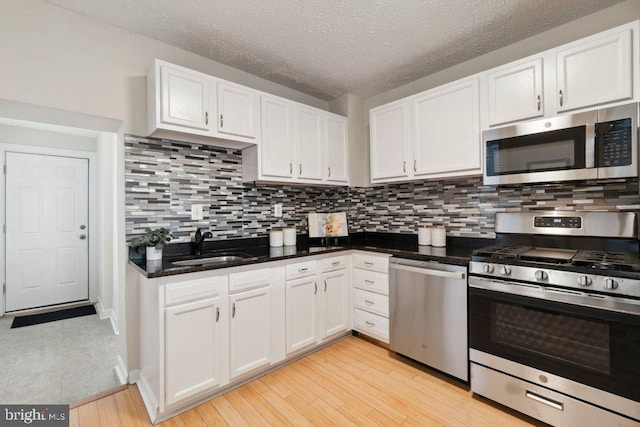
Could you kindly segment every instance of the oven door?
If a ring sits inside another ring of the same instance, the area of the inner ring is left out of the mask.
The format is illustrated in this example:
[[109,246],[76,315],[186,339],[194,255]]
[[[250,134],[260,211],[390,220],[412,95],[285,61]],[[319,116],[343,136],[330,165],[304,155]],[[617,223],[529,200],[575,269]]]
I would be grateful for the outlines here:
[[483,138],[485,158],[484,169],[484,184],[488,185],[587,179],[596,179],[598,173],[595,163],[595,126],[597,112],[584,113],[525,123],[483,132]]
[[591,295],[578,292],[470,277],[469,304],[470,348],[553,374],[583,384],[640,402],[640,301]]

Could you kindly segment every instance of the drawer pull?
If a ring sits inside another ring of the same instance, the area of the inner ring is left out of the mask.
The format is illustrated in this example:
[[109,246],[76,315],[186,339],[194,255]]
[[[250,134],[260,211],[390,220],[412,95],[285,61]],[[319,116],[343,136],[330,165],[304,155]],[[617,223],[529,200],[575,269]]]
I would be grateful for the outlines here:
[[364,283],[367,285],[373,285],[375,282],[371,280],[366,280],[365,278]]
[[339,266],[340,264],[340,262],[339,261],[335,261],[334,263],[333,261],[331,265],[334,266]]
[[304,273],[308,271],[308,268],[301,268],[297,270],[301,273]]
[[375,323],[367,321],[365,321],[365,324],[370,327],[374,327],[375,325]]
[[369,266],[370,267],[374,265],[374,263],[369,261],[365,261],[364,264],[365,266]]
[[363,301],[368,305],[375,305],[375,303],[371,301],[367,300]]
[[558,410],[563,411],[563,403],[552,400],[544,397],[540,395],[527,390],[525,394],[526,397],[536,401],[543,404],[547,405],[553,408]]

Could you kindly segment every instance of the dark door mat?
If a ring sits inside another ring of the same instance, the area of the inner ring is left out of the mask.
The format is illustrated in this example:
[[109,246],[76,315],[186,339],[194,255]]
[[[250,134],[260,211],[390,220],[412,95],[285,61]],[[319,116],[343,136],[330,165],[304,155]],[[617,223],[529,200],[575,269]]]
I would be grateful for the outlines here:
[[66,319],[96,314],[95,306],[91,305],[87,305],[53,312],[17,317],[14,318],[11,328],[16,328],[33,325],[50,322]]

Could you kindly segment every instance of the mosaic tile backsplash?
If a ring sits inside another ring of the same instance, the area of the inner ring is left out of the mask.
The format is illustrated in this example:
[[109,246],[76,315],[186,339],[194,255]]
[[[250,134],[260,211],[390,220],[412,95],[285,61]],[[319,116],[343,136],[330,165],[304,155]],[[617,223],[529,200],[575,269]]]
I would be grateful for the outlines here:
[[[445,225],[450,236],[495,238],[493,230],[495,213],[540,210],[584,211],[588,210],[629,211],[640,210],[640,200],[637,179],[496,187],[482,185],[482,177],[475,177],[384,185],[365,188],[290,186],[282,185],[266,185],[242,182],[241,151],[191,143],[126,136],[125,141],[126,185],[126,227],[128,240],[148,227],[166,227],[171,229],[177,241],[190,241],[193,232],[199,227],[211,230],[217,239],[243,238],[265,236],[271,227],[296,226],[299,233],[307,233],[307,213],[312,212],[347,211],[350,232],[373,231],[403,233],[414,233],[419,225]],[[205,204],[205,217],[203,221],[190,220],[191,204]],[[273,218],[271,206],[276,203],[283,203],[283,218]]]

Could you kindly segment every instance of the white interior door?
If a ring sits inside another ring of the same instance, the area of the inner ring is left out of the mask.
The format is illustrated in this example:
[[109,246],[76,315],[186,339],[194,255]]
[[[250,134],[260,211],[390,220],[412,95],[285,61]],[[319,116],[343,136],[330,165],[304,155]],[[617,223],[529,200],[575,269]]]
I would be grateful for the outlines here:
[[6,247],[6,311],[11,311],[58,304],[88,299],[89,286],[88,275],[88,159],[6,152]]

